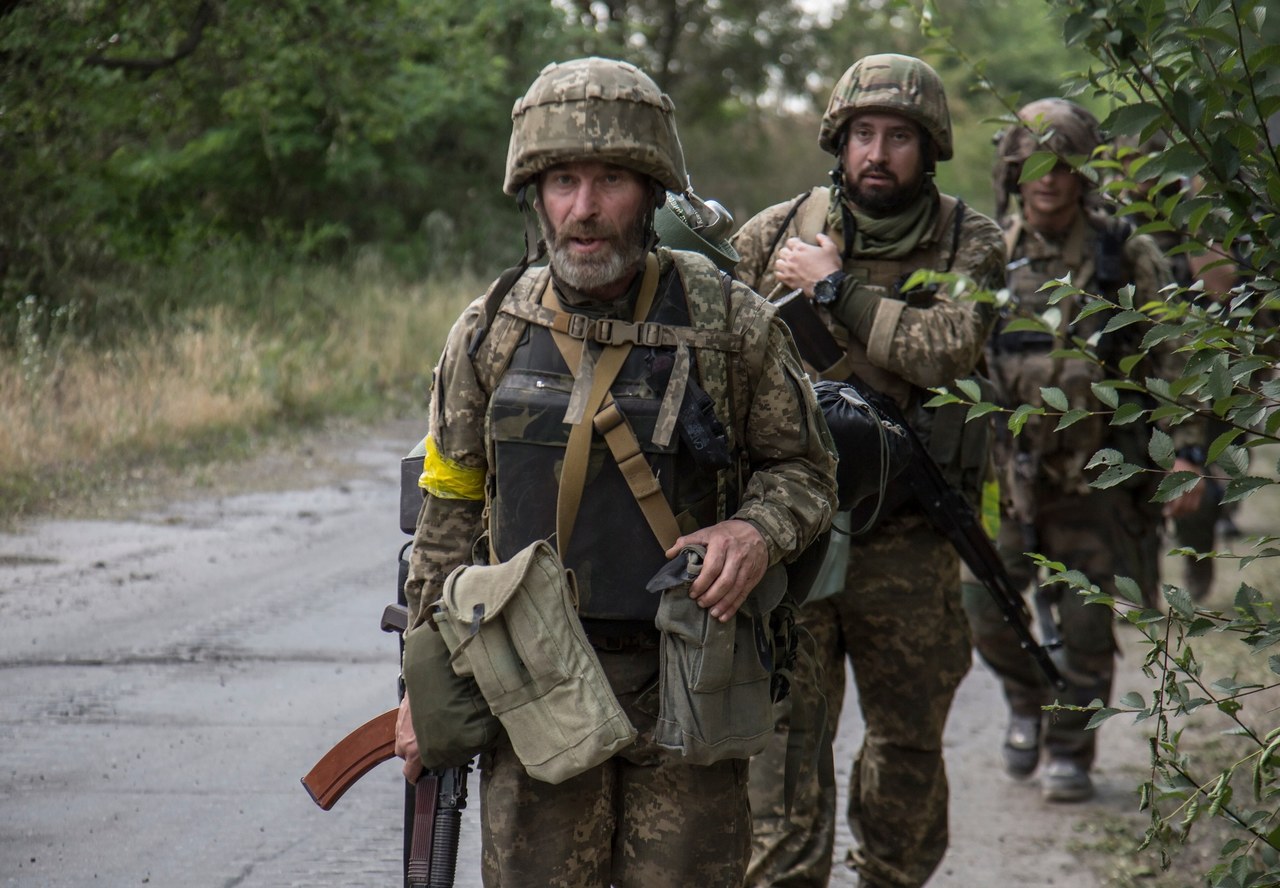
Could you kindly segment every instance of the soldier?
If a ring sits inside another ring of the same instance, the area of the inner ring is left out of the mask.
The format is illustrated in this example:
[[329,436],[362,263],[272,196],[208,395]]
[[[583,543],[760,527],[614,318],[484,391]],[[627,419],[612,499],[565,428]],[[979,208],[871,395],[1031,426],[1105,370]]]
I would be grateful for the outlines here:
[[[524,206],[529,195],[549,256],[549,266],[529,268],[471,305],[454,325],[435,374],[423,480],[425,491],[406,586],[412,627],[423,622],[453,568],[471,562],[473,545],[487,531],[489,561],[506,561],[526,542],[556,537],[559,490],[568,483],[573,428],[595,428],[590,410],[576,423],[566,421],[575,389],[594,390],[616,348],[628,348],[606,399],[621,409],[679,537],[663,545],[613,455],[596,437],[570,540],[555,539],[578,584],[578,617],[603,674],[639,738],[594,767],[553,785],[530,777],[507,735],[480,755],[484,884],[489,885],[739,885],[750,850],[746,754],[691,764],[655,737],[668,638],[654,627],[659,598],[645,584],[687,545],[705,546],[701,572],[680,599],[695,601],[706,624],[746,626],[749,657],[733,657],[733,632],[706,656],[730,657],[736,683],[763,672],[744,615],[765,570],[797,555],[826,528],[834,508],[834,459],[827,432],[787,331],[771,307],[700,254],[655,247],[654,214],[668,190],[684,195],[688,184],[671,101],[646,74],[623,62],[592,58],[547,66],[515,106],[504,188]],[[714,413],[703,430],[723,444],[726,459],[717,463],[687,443],[683,408],[677,428],[663,433],[665,410],[690,400]],[[421,765],[406,696],[401,715],[399,750],[411,779]],[[568,361],[559,348],[563,338],[579,340],[581,360]],[[761,746],[772,724],[766,688]],[[554,739],[558,713],[551,713],[546,733]]]
[[[953,157],[952,132],[943,86],[936,72],[920,59],[883,53],[859,60],[839,78],[821,123],[819,145],[837,158],[832,185],[766,209],[745,224],[733,241],[742,257],[737,270],[743,281],[771,297],[798,289],[811,299],[861,380],[897,402],[953,480],[980,486],[987,455],[954,445],[961,437],[958,423],[944,430],[924,404],[928,387],[949,384],[973,371],[994,318],[991,306],[933,286],[903,288],[909,276],[922,269],[961,275],[969,288],[994,289],[1002,281],[1003,249],[997,225],[956,199],[938,192],[933,179],[936,163]],[[867,732],[851,773],[848,819],[859,846],[848,857],[866,888],[922,886],[944,856],[948,841],[948,789],[942,751],[942,731],[955,691],[971,662],[970,640],[960,601],[958,555],[914,505],[884,506],[875,527],[852,541],[842,593],[804,606],[800,623],[815,639],[816,665],[800,660],[789,713],[783,711],[773,745],[752,762],[751,792],[755,834],[749,885],[827,885],[833,857],[836,797],[832,741],[844,692],[846,655],[853,669]],[[785,774],[789,734],[804,729],[805,713],[817,713],[826,698],[826,734],[818,742],[816,771],[802,761],[788,817]]]
[[[1064,99],[1035,100],[1019,111],[1020,122],[999,138],[996,177],[997,204],[1008,247],[1008,287],[1013,314],[1055,317],[1056,333],[998,330],[989,343],[988,362],[999,396],[1007,405],[1042,404],[1041,388],[1060,388],[1070,405],[1098,412],[1056,433],[1056,418],[1031,417],[1019,436],[998,438],[996,461],[1001,474],[1002,519],[997,543],[1014,584],[1025,590],[1035,579],[1035,564],[1021,553],[1038,552],[1084,574],[1107,594],[1116,594],[1114,575],[1131,576],[1153,600],[1158,582],[1158,546],[1161,506],[1150,502],[1156,483],[1146,474],[1109,489],[1091,489],[1084,465],[1100,447],[1114,447],[1135,463],[1144,463],[1149,429],[1141,423],[1110,426],[1090,388],[1105,372],[1084,359],[1050,357],[1068,336],[1087,337],[1102,328],[1102,315],[1075,320],[1084,303],[1066,299],[1047,315],[1049,292],[1040,292],[1042,283],[1069,276],[1076,287],[1113,297],[1122,287],[1133,285],[1137,305],[1155,298],[1172,276],[1157,244],[1099,208],[1092,185],[1072,164],[1088,158],[1103,141],[1098,122],[1086,109]],[[1000,678],[1011,713],[1003,748],[1005,768],[1014,778],[1028,778],[1039,765],[1042,749],[1047,760],[1041,774],[1042,796],[1050,802],[1083,800],[1094,793],[1089,771],[1095,758],[1096,734],[1086,728],[1091,712],[1041,712],[1055,696],[984,592],[966,583],[965,600],[978,652]],[[1086,605],[1082,596],[1066,592],[1049,601],[1050,589],[1038,589],[1041,620],[1050,610],[1064,646],[1056,659],[1069,687],[1060,697],[1063,703],[1087,706],[1095,699],[1109,700],[1116,648],[1110,608]],[[1133,325],[1099,339],[1098,354],[1114,372],[1119,358],[1136,350]],[[1023,163],[1036,151],[1053,151],[1061,161],[1042,178],[1018,184]],[[1189,450],[1180,450],[1177,469],[1193,469]],[[1018,209],[1009,213],[1009,196],[1017,194]],[[1192,505],[1189,494],[1177,508]]]

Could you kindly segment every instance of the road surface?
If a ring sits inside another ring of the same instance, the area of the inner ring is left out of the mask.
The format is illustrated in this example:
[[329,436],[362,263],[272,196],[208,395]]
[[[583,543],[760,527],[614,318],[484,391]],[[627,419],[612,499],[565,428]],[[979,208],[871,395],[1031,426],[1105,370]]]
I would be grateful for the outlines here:
[[[0,536],[0,880],[3,886],[363,886],[399,884],[402,781],[395,763],[374,769],[328,813],[314,806],[298,781],[323,752],[350,729],[395,704],[396,643],[377,626],[383,605],[394,599],[395,555],[405,538],[397,526],[398,460],[413,445],[418,424],[406,422],[325,439],[316,467],[237,468],[251,480],[194,489],[167,504],[109,520],[46,520]],[[991,675],[977,663],[962,686],[948,726],[947,753],[952,786],[953,847],[930,885],[934,888],[1101,885],[1072,851],[1076,822],[1130,812],[1145,751],[1140,733],[1114,720],[1105,727],[1094,802],[1068,807],[1045,807],[1034,781],[1014,784],[998,768],[1004,709]],[[475,793],[466,814],[458,886],[479,886]],[[846,771],[861,734],[855,699],[846,702],[837,759]],[[853,877],[838,864],[832,885],[851,886]]]

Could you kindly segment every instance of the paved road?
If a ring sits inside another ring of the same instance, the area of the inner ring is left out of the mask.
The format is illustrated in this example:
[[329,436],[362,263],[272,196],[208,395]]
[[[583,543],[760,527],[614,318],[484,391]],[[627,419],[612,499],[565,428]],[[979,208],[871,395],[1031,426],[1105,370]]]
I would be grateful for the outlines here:
[[[326,748],[353,726],[395,704],[396,644],[376,626],[382,607],[394,595],[394,554],[404,538],[396,525],[398,458],[413,441],[408,423],[352,449],[345,478],[298,491],[198,498],[126,520],[40,522],[0,542],[0,886],[362,886],[398,884],[402,780],[392,763],[376,768],[328,813],[313,806],[298,780]],[[1069,850],[1074,820],[1127,810],[1142,741],[1111,743],[1101,759],[1099,801],[1067,810],[1044,808],[1033,784],[1013,785],[998,770],[995,751],[1004,717],[989,673],[977,665],[965,682],[948,730],[955,841],[932,887],[1096,885]],[[459,886],[478,886],[475,804],[466,813]],[[855,700],[846,704],[839,760],[850,761],[860,733]],[[853,884],[839,867],[833,885]]]

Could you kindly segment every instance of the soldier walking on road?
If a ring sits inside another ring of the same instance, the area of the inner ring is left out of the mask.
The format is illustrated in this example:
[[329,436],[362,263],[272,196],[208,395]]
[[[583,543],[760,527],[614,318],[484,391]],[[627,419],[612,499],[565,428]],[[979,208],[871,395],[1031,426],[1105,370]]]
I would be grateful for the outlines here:
[[[551,540],[577,579],[576,618],[635,738],[600,763],[554,784],[534,778],[518,752],[527,739],[507,731],[480,757],[485,886],[740,885],[748,859],[750,838],[746,759],[772,732],[769,665],[757,654],[770,616],[763,583],[825,530],[835,506],[834,459],[828,434],[788,333],[772,307],[699,254],[655,247],[654,212],[669,191],[685,195],[688,185],[671,102],[645,73],[623,62],[592,58],[547,66],[515,106],[504,189],[536,212],[550,266],[529,268],[470,306],[454,326],[435,374],[422,486],[426,493],[414,541],[408,583],[411,630],[439,616],[433,609],[452,570],[477,558],[503,564],[539,540]],[[694,725],[667,711],[670,696],[696,709],[763,682],[762,723],[754,749],[739,743],[736,706]],[[678,611],[708,642],[696,652],[706,671],[684,682],[670,652],[679,640],[654,620]],[[584,423],[590,449],[570,540],[557,533],[558,501],[571,473],[572,445]],[[621,415],[643,459],[622,459],[601,440],[604,414]],[[402,704],[400,749],[410,778],[421,764],[413,714]],[[684,585],[669,594],[645,588],[677,556],[690,560]],[[540,743],[555,745],[559,724],[580,714],[550,711]],[[649,508],[671,519],[674,539],[660,542]],[[632,481],[643,476],[660,495],[641,502]],[[583,393],[601,412],[571,416]],[[540,627],[508,626],[536,637]],[[703,554],[697,571],[687,546]],[[686,428],[691,412],[702,428]],[[685,435],[702,433],[695,448]]]
[[[837,158],[833,184],[766,209],[745,224],[733,242],[742,256],[737,272],[745,283],[773,297],[799,288],[813,302],[861,380],[897,402],[952,482],[974,492],[987,467],[984,443],[962,433],[963,411],[950,428],[923,406],[931,386],[948,385],[974,371],[995,315],[989,306],[935,286],[903,288],[911,274],[921,269],[962,275],[970,288],[993,290],[1003,281],[1003,247],[997,225],[956,199],[938,192],[933,179],[936,164],[953,156],[951,123],[942,84],[934,69],[917,58],[886,54],[864,57],[845,72],[832,92],[819,134],[820,147]],[[865,888],[913,888],[924,884],[943,857],[948,843],[948,789],[942,751],[943,729],[956,689],[971,663],[970,637],[961,605],[958,555],[915,506],[885,504],[875,527],[852,541],[843,592],[803,606],[800,623],[814,638],[816,662],[800,661],[789,711],[783,711],[770,750],[752,760],[751,797],[755,834],[749,885],[826,886],[834,847],[836,795],[832,741],[844,693],[846,656],[852,667],[867,732],[850,778],[848,821],[858,844],[849,857]],[[789,734],[804,729],[817,745],[817,772],[802,761],[788,818],[785,775]],[[826,726],[805,727],[801,713],[817,713],[825,696]]]
[[[1172,275],[1157,245],[1099,207],[1090,183],[1074,168],[1103,142],[1098,122],[1084,107],[1059,98],[1034,101],[1019,111],[1020,122],[1004,133],[998,144],[995,193],[1008,247],[1009,308],[1015,316],[1053,317],[1056,332],[998,330],[989,343],[988,365],[1000,397],[1007,406],[1043,405],[1042,389],[1060,389],[1070,407],[1094,411],[1089,417],[1057,432],[1054,417],[1031,417],[1018,437],[1000,436],[996,455],[1003,497],[998,547],[1014,584],[1025,590],[1035,582],[1035,564],[1022,553],[1037,552],[1083,573],[1106,594],[1115,595],[1115,574],[1133,578],[1151,601],[1157,593],[1161,505],[1150,501],[1157,482],[1145,473],[1108,490],[1091,488],[1084,466],[1102,446],[1118,449],[1129,463],[1146,463],[1148,428],[1144,423],[1110,425],[1091,388],[1137,347],[1133,325],[1099,338],[1096,348],[1109,371],[1083,359],[1050,356],[1070,337],[1090,337],[1106,322],[1102,314],[1076,320],[1085,303],[1075,296],[1050,307],[1045,282],[1068,277],[1080,289],[1112,297],[1131,284],[1136,305],[1155,298]],[[1016,778],[1028,778],[1046,757],[1040,778],[1043,797],[1052,802],[1083,800],[1094,793],[1090,772],[1096,753],[1096,733],[1086,728],[1091,712],[1041,712],[1056,697],[980,586],[965,584],[965,602],[978,652],[999,677],[1011,712],[1003,748],[1006,771]],[[1063,641],[1058,664],[1070,687],[1058,699],[1079,706],[1110,698],[1116,650],[1112,611],[1068,590],[1049,600],[1050,588],[1037,590]],[[1019,183],[1023,163],[1035,152],[1055,152],[1060,162],[1040,179]],[[1180,448],[1176,470],[1193,470],[1194,447]],[[1170,506],[1174,513],[1193,508],[1200,486]],[[1139,378],[1160,374],[1155,354],[1147,371],[1132,374]],[[1018,210],[1005,216],[1011,195],[1018,195]],[[1121,400],[1143,396],[1122,392]],[[1176,437],[1191,433],[1179,426]]]

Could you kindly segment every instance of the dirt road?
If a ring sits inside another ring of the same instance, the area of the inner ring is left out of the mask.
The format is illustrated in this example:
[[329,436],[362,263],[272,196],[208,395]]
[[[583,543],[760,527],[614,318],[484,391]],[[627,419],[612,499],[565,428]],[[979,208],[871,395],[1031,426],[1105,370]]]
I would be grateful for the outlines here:
[[[398,459],[414,442],[418,425],[406,421],[363,432],[321,436],[307,445],[236,467],[166,504],[109,519],[40,521],[0,537],[0,874],[6,886],[139,885],[182,886],[397,885],[401,780],[393,763],[378,767],[327,814],[311,804],[298,780],[325,749],[349,729],[395,704],[396,644],[377,625],[382,606],[394,595],[395,553],[405,538],[397,527]],[[946,733],[952,790],[953,847],[931,885],[940,888],[1003,886],[1098,886],[1104,884],[1077,855],[1082,831],[1134,810],[1134,788],[1147,756],[1140,731],[1115,719],[1104,727],[1095,801],[1051,808],[1040,801],[1037,782],[1013,783],[998,767],[1004,708],[989,672],[976,663],[962,687]],[[474,798],[467,814],[458,885],[476,887],[478,837]],[[853,699],[845,705],[838,760],[846,773],[861,730]],[[1142,687],[1133,676],[1139,657],[1125,658],[1118,693]],[[852,877],[839,865],[834,885],[853,885]]]

